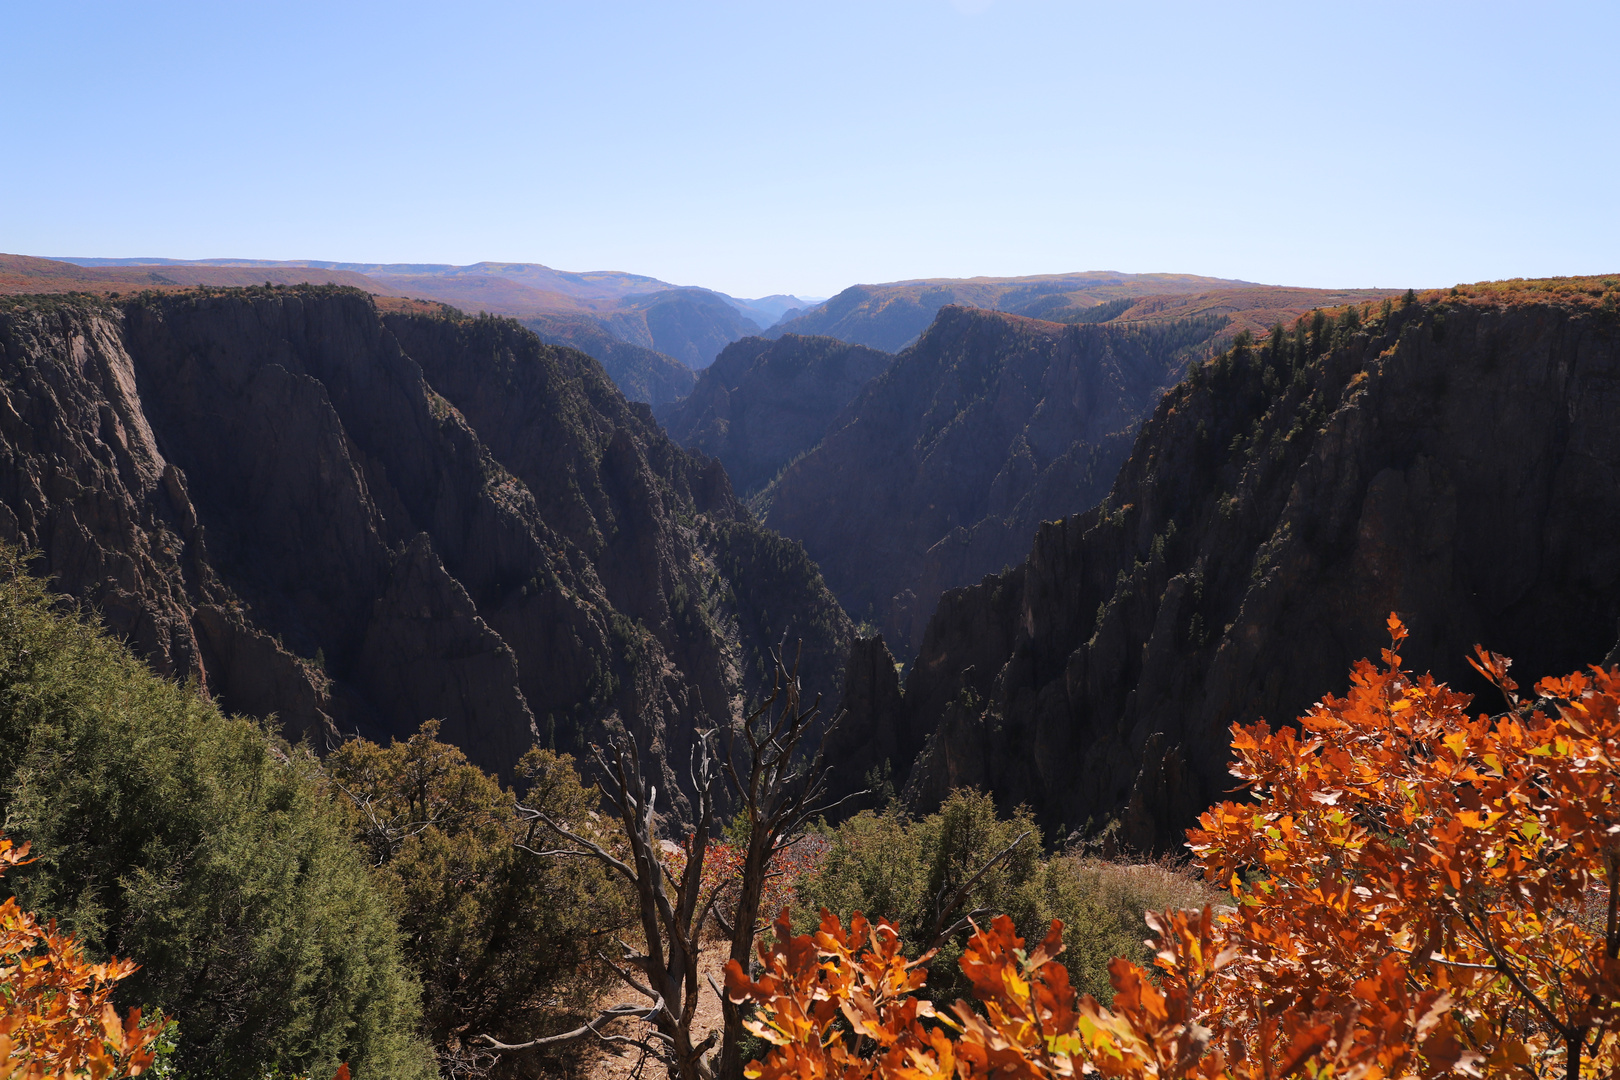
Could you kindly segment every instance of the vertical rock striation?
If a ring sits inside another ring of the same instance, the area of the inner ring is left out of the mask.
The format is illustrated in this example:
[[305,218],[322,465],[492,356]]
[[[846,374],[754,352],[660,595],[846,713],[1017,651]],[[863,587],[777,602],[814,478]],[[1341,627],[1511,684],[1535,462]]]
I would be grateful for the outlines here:
[[1522,682],[1601,660],[1614,643],[1620,607],[1620,337],[1613,308],[1568,290],[1510,298],[1455,296],[1327,323],[1272,346],[1233,349],[1169,392],[1146,424],[1105,502],[1090,511],[1041,525],[1023,564],[943,596],[908,679],[902,704],[868,707],[859,692],[848,698],[856,726],[883,727],[897,746],[928,739],[908,768],[907,799],[924,810],[958,784],[986,786],[1007,806],[1029,802],[1049,829],[1119,821],[1125,841],[1141,849],[1176,847],[1196,812],[1229,790],[1227,745],[1232,722],[1287,721],[1326,693],[1343,691],[1349,665],[1386,645],[1385,617],[1396,610],[1412,630],[1403,653],[1410,664],[1475,692],[1488,693],[1464,662],[1476,641],[1515,658]]
[[835,418],[815,449],[789,465],[765,493],[767,525],[801,541],[849,612],[874,624],[901,658],[915,657],[939,594],[1020,560],[1038,522],[1083,510],[1099,501],[1128,454],[1135,428],[1195,351],[1205,348],[1224,323],[1221,317],[1142,326],[1062,325],[989,311],[947,306],[914,346],[900,355]]
[[627,721],[661,762],[681,766],[694,729],[733,716],[759,687],[758,656],[785,637],[805,637],[809,683],[835,689],[851,627],[798,545],[762,530],[737,503],[719,463],[684,453],[582,353],[547,346],[511,321],[380,314],[366,295],[344,289],[276,288],[143,296],[118,303],[61,297],[8,299],[0,319],[0,537],[29,549],[62,592],[93,606],[163,674],[193,678],[231,710],[279,717],[288,734],[328,741],[349,732],[399,736],[431,717],[482,766],[506,772],[534,741],[576,751],[616,718]]

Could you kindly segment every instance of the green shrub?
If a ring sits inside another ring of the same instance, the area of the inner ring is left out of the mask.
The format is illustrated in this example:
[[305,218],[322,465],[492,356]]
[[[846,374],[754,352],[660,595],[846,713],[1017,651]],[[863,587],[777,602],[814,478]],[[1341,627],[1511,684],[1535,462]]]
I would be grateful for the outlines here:
[[1193,870],[1173,863],[1133,863],[1065,855],[1051,860],[1045,867],[1047,917],[1062,918],[1066,950],[1062,958],[1076,988],[1106,1003],[1113,999],[1107,964],[1115,957],[1123,957],[1147,967],[1152,959],[1146,941],[1149,933],[1145,912],[1192,908],[1230,903],[1230,897],[1205,885]]
[[252,721],[225,716],[194,689],[162,681],[87,619],[58,611],[43,584],[27,575],[16,553],[0,551],[0,813],[6,833],[34,844],[39,860],[3,880],[26,906],[82,935],[90,952],[131,957],[144,966],[119,989],[121,1005],[155,1005],[179,1020],[181,1042],[174,1059],[181,1076],[244,1077],[305,1072],[328,1076],[345,1060],[359,1080],[402,1080],[433,1075],[432,1061],[418,1035],[418,989],[402,962],[395,921],[333,803],[313,755],[278,742]]
[[[417,735],[384,747],[360,739],[347,742],[325,762],[352,813],[352,828],[378,868],[404,930],[406,955],[425,988],[424,1020],[446,1075],[532,1076],[537,1069],[557,1072],[581,1065],[582,1042],[546,1052],[507,1053],[492,1062],[477,1036],[486,1034],[513,1043],[573,1028],[591,1013],[597,997],[618,981],[596,954],[613,948],[611,937],[628,925],[628,906],[618,884],[590,859],[538,856],[522,849],[554,847],[550,833],[516,813],[514,793],[467,761],[461,750],[437,740],[437,722],[428,722]],[[518,770],[529,780],[524,802],[586,827],[598,799],[581,781],[569,757],[535,749]]]
[[[817,867],[799,881],[795,926],[801,933],[812,927],[822,906],[846,921],[855,910],[891,922],[911,949],[922,948],[931,938],[938,896],[951,894],[1023,832],[1031,835],[972,888],[960,914],[978,909],[1011,915],[1021,934],[1041,938],[1054,917],[1064,921],[1065,964],[1077,988],[1105,1001],[1113,999],[1106,965],[1116,955],[1147,963],[1145,911],[1218,904],[1223,897],[1171,863],[1133,864],[1069,855],[1043,859],[1040,830],[1023,807],[1009,817],[998,816],[992,798],[978,791],[954,790],[937,814],[911,820],[896,802],[883,811],[866,811],[827,831],[828,848]],[[929,996],[948,1000],[967,994],[957,966],[965,934],[945,943],[930,967]]]
[[[956,918],[978,909],[1011,914],[1021,927],[1041,919],[1046,911],[1040,831],[1027,810],[1021,808],[1011,819],[999,818],[990,795],[962,788],[952,793],[937,813],[914,821],[895,802],[882,812],[864,811],[828,832],[829,847],[815,870],[799,881],[795,922],[804,928],[813,925],[822,906],[846,920],[854,910],[892,922],[912,949],[924,948],[934,935],[939,902],[952,896],[989,860],[1021,834],[1029,834],[1018,847],[972,887]],[[947,998],[962,993],[956,965],[966,934],[958,934],[943,944],[931,968],[929,994]]]

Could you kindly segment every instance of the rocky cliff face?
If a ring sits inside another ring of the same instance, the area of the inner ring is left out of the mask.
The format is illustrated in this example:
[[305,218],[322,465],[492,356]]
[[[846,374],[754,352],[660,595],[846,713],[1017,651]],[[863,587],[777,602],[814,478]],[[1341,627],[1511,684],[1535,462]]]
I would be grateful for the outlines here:
[[644,402],[655,407],[678,400],[692,392],[696,377],[692,369],[670,357],[651,349],[618,340],[611,335],[592,317],[580,314],[549,314],[521,318],[521,322],[547,344],[576,348],[597,360],[627,400]]
[[766,486],[791,460],[816,446],[837,416],[872,378],[885,371],[893,356],[831,338],[788,335],[774,342],[753,336],[729,345],[701,376],[689,397],[654,410],[673,438],[686,447],[720,459],[739,494],[746,496]]
[[1396,610],[1411,629],[1405,660],[1473,692],[1486,692],[1463,660],[1477,641],[1515,658],[1521,682],[1599,661],[1615,642],[1620,600],[1620,350],[1613,288],[1601,307],[1588,293],[1566,286],[1557,291],[1441,296],[1262,347],[1230,351],[1164,396],[1101,507],[1042,526],[1021,566],[944,596],[905,687],[903,703],[868,711],[855,699],[855,726],[886,725],[899,758],[927,739],[909,772],[907,797],[924,809],[956,784],[986,785],[1004,804],[1031,803],[1049,828],[1119,821],[1126,841],[1140,848],[1173,848],[1197,811],[1227,791],[1228,725],[1262,717],[1285,722],[1327,692],[1343,692],[1351,663],[1386,646],[1385,617]]
[[119,303],[47,297],[8,302],[0,314],[0,537],[31,549],[62,591],[94,606],[164,674],[194,678],[232,710],[279,717],[289,733],[328,741],[352,730],[380,736],[405,734],[431,716],[483,766],[505,771],[534,741],[576,751],[614,716],[629,722],[659,759],[681,765],[694,727],[733,715],[758,684],[759,654],[784,636],[805,638],[807,681],[834,689],[851,628],[799,547],[763,530],[737,505],[720,464],[685,453],[665,437],[646,406],[627,403],[589,356],[548,346],[509,320],[381,316],[366,295],[350,290],[296,288],[144,296]]
[[1133,431],[1165,387],[1177,378],[1189,355],[1220,330],[1219,319],[1146,326],[1060,325],[975,309],[946,307],[916,346],[903,353],[835,418],[818,447],[790,465],[766,492],[768,525],[803,542],[852,616],[873,622],[902,658],[914,656],[939,594],[1021,559],[1038,522],[1083,510],[1100,500],[1128,453]]

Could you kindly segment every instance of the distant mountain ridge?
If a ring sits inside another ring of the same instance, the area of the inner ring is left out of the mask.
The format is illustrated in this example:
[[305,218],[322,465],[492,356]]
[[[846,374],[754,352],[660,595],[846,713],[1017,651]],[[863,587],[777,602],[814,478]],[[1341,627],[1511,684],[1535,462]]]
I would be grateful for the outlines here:
[[175,265],[169,266],[128,265],[88,266],[27,256],[0,254],[0,295],[67,292],[136,292],[145,290],[172,291],[200,286],[219,287],[242,287],[267,284],[293,284],[342,285],[359,288],[377,295],[400,296],[395,290],[354,271],[328,268],[301,268]]
[[912,343],[929,326],[940,309],[952,305],[998,310],[1051,321],[1074,321],[1060,316],[1081,311],[1120,297],[1201,292],[1250,285],[1242,281],[1178,274],[1126,274],[1104,271],[1005,278],[925,279],[851,286],[814,309],[768,329],[768,337],[789,333],[828,336],[894,353]]
[[[773,326],[785,312],[807,306],[800,298],[778,294],[750,301],[701,287],[679,286],[648,276],[615,271],[568,272],[533,263],[480,262],[472,265],[239,259],[196,260],[71,257],[56,261],[88,268],[164,267],[172,270],[246,268],[270,270],[291,276],[298,270],[320,271],[328,276],[312,283],[343,283],[368,288],[362,280],[336,278],[330,275],[359,275],[378,286],[367,291],[441,301],[465,310],[524,318],[555,314],[583,314],[599,320],[606,333],[626,343],[665,352],[696,370],[706,366],[726,343]],[[288,278],[270,277],[277,283],[288,283]],[[252,284],[249,278],[231,284]]]
[[792,333],[825,335],[887,351],[900,351],[920,335],[941,308],[950,305],[978,307],[1054,322],[1133,322],[1211,314],[1232,316],[1229,331],[1259,331],[1311,309],[1381,299],[1394,293],[1390,290],[1333,290],[1272,286],[1191,275],[1090,272],[1017,278],[932,279],[850,287],[814,309],[767,329],[766,337]]
[[609,299],[679,287],[652,277],[615,271],[571,272],[555,270],[540,264],[485,262],[467,265],[415,263],[369,263],[310,260],[207,259],[199,260],[180,260],[164,258],[94,258],[62,257],[59,261],[87,267],[156,265],[224,267],[309,268],[358,273],[377,280],[386,277],[445,278],[496,277],[519,282],[533,289],[583,299]]

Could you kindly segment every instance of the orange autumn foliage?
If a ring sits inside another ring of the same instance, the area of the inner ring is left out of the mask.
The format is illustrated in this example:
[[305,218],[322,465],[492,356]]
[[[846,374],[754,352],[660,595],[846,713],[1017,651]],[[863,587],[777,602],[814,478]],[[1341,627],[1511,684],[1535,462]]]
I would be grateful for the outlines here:
[[[1393,615],[1382,665],[1357,664],[1346,696],[1326,698],[1299,720],[1299,729],[1234,728],[1235,773],[1258,795],[1258,802],[1224,804],[1206,813],[1189,842],[1212,879],[1228,881],[1239,906],[1231,933],[1267,961],[1262,965],[1264,1008],[1277,1009],[1318,994],[1333,994],[1387,962],[1405,964],[1412,984],[1442,990],[1453,1000],[1449,1018],[1490,1075],[1610,1075],[1620,1063],[1620,927],[1616,878],[1620,870],[1620,808],[1615,799],[1620,747],[1620,672],[1599,669],[1538,683],[1536,698],[1524,700],[1507,674],[1509,661],[1480,649],[1473,665],[1503,691],[1509,709],[1499,716],[1469,715],[1469,697],[1401,670],[1398,650],[1407,632]],[[1258,866],[1266,872],[1247,884],[1238,872]]]
[[[135,971],[138,965],[114,958],[105,963],[87,962],[75,938],[57,932],[53,923],[44,928],[11,897],[0,905],[0,1080],[73,1080],[139,1076],[154,1061],[153,1044],[164,1029],[164,1019],[143,1026],[139,1008],[122,1018],[109,1000],[117,983]],[[9,839],[0,837],[0,872],[27,863],[28,844],[17,848]]]
[[[797,881],[815,868],[827,845],[821,837],[813,835],[801,838],[794,843],[773,853],[767,863],[767,876],[762,886],[761,911],[779,910],[793,901]],[[701,907],[713,898],[729,914],[734,909],[745,868],[746,847],[728,841],[711,839],[706,847],[698,898]],[[688,835],[677,845],[673,844],[663,850],[665,864],[672,879],[679,881],[683,875],[692,838]]]
[[795,938],[779,919],[774,942],[760,945],[761,974],[752,979],[734,962],[727,970],[728,996],[757,1005],[751,1029],[773,1047],[747,1074],[759,1080],[1107,1077],[1273,1078],[1277,1077],[1614,1076],[1620,1063],[1620,799],[1620,669],[1541,681],[1535,699],[1520,699],[1502,658],[1480,650],[1476,666],[1506,694],[1509,710],[1497,717],[1469,715],[1470,698],[1399,667],[1404,627],[1392,616],[1393,648],[1354,669],[1348,694],[1324,699],[1290,728],[1233,727],[1234,770],[1253,796],[1210,809],[1188,839],[1208,875],[1231,888],[1234,909],[1151,915],[1156,972],[1116,959],[1111,965],[1112,1007],[1076,996],[1060,963],[1061,926],[1031,951],[1004,916],[974,933],[961,962],[979,1004],[941,1008],[917,998],[927,957],[908,962],[892,927],[856,916],[847,931],[825,912],[818,933]]
[[847,933],[829,912],[815,935],[792,936],[786,918],[777,922],[775,942],[759,947],[764,970],[755,981],[734,961],[727,965],[727,994],[760,1007],[749,1029],[774,1047],[745,1071],[754,1080],[973,1080],[992,1077],[1021,1080],[1088,1075],[1129,1078],[1172,1077],[1247,1080],[1295,1075],[1362,1077],[1445,1074],[1467,1064],[1452,1040],[1432,1037],[1448,1002],[1442,994],[1411,995],[1396,964],[1354,988],[1347,998],[1216,1031],[1208,1023],[1222,1012],[1222,994],[1241,993],[1241,985],[1224,973],[1234,959],[1230,949],[1215,952],[1214,920],[1207,910],[1156,915],[1158,980],[1128,961],[1115,959],[1110,969],[1116,993],[1112,1010],[1075,993],[1065,968],[1052,958],[1063,949],[1058,921],[1038,948],[1028,952],[1006,915],[973,934],[961,961],[982,1011],[960,1001],[947,1010],[911,995],[924,984],[926,958],[906,961],[892,927],[855,916]]

